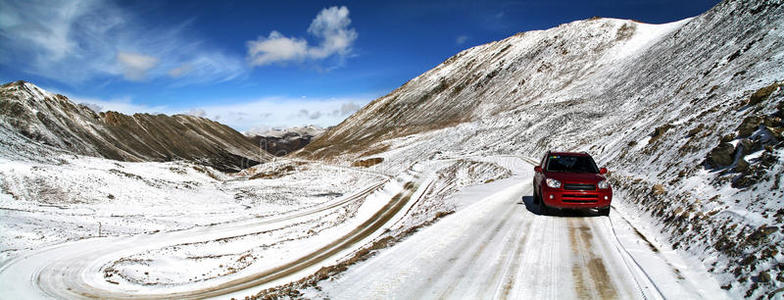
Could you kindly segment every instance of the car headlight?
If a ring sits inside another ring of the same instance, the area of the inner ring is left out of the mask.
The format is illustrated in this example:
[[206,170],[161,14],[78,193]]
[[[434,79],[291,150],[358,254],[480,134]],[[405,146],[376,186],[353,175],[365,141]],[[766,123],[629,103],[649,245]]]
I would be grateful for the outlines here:
[[606,189],[610,188],[610,184],[606,181],[608,180],[601,180],[597,185],[599,189]]
[[561,186],[561,182],[555,179],[549,178],[547,178],[546,181],[547,186],[551,188],[560,188]]

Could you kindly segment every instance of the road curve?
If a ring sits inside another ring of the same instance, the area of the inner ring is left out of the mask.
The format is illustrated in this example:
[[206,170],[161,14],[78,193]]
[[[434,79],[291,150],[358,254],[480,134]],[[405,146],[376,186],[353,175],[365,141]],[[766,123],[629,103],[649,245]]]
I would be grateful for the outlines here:
[[291,212],[285,215],[249,221],[196,228],[189,230],[125,237],[116,237],[85,240],[61,244],[16,258],[0,267],[0,286],[4,292],[0,294],[0,298],[9,297],[31,299],[54,297],[61,298],[166,299],[185,299],[215,297],[272,282],[327,260],[348,249],[361,246],[361,241],[378,230],[405,206],[418,187],[418,183],[409,182],[380,209],[358,226],[341,237],[301,257],[296,257],[273,268],[215,284],[194,289],[163,293],[147,293],[140,291],[113,289],[105,283],[98,285],[89,279],[97,274],[109,263],[121,257],[144,251],[188,242],[208,240],[245,234],[261,230],[270,226],[334,209],[366,197],[381,188],[386,182],[382,182],[363,189],[352,195],[321,205]]

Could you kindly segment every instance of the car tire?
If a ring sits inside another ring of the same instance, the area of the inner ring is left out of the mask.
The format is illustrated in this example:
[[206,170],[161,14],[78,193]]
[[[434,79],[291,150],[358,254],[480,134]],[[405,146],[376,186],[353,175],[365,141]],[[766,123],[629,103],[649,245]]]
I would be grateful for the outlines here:
[[532,201],[534,205],[540,205],[541,201],[539,196],[536,190],[537,189],[534,189],[533,194],[533,201]]
[[551,209],[546,205],[540,195],[539,204],[539,211],[541,215],[548,215],[551,213]]
[[536,192],[537,188],[536,189],[536,185],[535,181],[533,185],[534,195],[534,201],[533,201],[535,205],[539,205],[539,193]]
[[604,216],[609,216],[610,210],[611,209],[609,206],[605,208],[601,208],[597,211],[599,211],[599,215]]

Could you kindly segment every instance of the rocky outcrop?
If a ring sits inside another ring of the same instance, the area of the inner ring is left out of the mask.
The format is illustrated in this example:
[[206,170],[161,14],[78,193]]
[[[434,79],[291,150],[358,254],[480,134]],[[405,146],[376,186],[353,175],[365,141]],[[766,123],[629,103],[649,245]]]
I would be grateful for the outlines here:
[[[72,153],[126,161],[160,161],[183,160],[196,161],[223,171],[237,171],[268,159],[269,155],[263,152],[247,137],[225,125],[204,118],[186,115],[141,114],[127,115],[111,111],[98,113],[83,105],[77,105],[64,96],[47,92],[30,83],[19,81],[2,85],[0,89],[0,125],[5,128],[4,132],[13,133],[23,136],[29,143],[28,148],[42,147],[59,149]],[[37,151],[30,149],[28,157],[35,158]],[[9,155],[26,155],[23,153],[9,153]]]
[[270,154],[277,156],[284,156],[297,151],[305,147],[314,139],[323,133],[324,129],[312,125],[303,127],[296,127],[285,129],[275,129],[257,132],[250,132],[247,134],[254,143]]

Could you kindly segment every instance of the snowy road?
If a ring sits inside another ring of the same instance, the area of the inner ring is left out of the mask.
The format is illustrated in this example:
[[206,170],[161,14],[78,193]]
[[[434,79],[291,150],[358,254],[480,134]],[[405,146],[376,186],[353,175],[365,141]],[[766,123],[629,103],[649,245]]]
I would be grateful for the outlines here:
[[[636,234],[623,234],[634,229],[623,227],[620,234],[613,231],[613,226],[628,225],[617,215],[612,219],[577,212],[553,216],[539,215],[531,197],[531,172],[523,171],[515,177],[494,183],[478,186],[463,193],[462,197],[475,199],[473,203],[364,263],[358,265],[342,276],[322,284],[322,291],[311,296],[338,299],[619,299],[703,298],[722,297],[714,283],[702,286],[687,278],[661,254],[646,247],[651,247]],[[628,253],[633,253],[640,262],[635,261]]]
[[594,217],[555,217],[539,216],[527,210],[523,197],[530,195],[530,182],[526,181],[512,184],[414,236],[367,264],[361,266],[326,288],[333,297],[343,299],[395,298],[400,299],[433,298],[460,298],[483,299],[497,298],[528,299],[600,298],[607,299],[641,297],[637,286],[608,236],[608,224],[606,218]]

